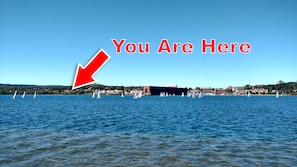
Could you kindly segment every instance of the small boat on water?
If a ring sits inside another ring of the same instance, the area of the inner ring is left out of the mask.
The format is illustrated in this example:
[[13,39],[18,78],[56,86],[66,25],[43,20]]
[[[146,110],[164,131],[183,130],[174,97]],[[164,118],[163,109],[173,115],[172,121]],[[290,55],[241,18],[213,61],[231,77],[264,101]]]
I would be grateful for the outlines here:
[[249,90],[248,93],[247,97],[250,97],[251,95]]
[[134,99],[138,99],[142,97],[142,92],[141,91],[139,92],[135,92],[133,98]]
[[190,92],[187,92],[187,97],[191,97],[192,96]]
[[123,92],[122,91],[121,97],[125,97]]
[[202,93],[201,90],[198,96],[198,98],[202,98],[203,96],[202,97]]
[[97,99],[101,99],[100,90],[97,92]]
[[92,93],[92,98],[95,98],[96,92],[96,91],[95,89]]
[[181,97],[184,97],[184,92],[182,92]]
[[164,92],[160,92],[159,98],[160,97],[165,97],[165,93]]
[[193,98],[195,98],[196,95],[195,92],[193,92],[192,97]]
[[15,98],[17,94],[17,89],[14,93],[13,97],[12,98],[12,99],[16,99]]
[[22,98],[25,98],[26,91],[25,93],[25,90],[22,96]]
[[274,97],[279,98],[279,93],[280,92],[276,91],[276,96]]
[[33,97],[35,100],[36,96],[36,92],[35,90]]

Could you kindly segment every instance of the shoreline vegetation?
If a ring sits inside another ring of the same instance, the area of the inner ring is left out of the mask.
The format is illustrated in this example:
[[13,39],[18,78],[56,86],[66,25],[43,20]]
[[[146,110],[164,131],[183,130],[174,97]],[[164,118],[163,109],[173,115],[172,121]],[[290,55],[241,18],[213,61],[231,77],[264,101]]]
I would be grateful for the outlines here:
[[[98,84],[94,84],[83,87],[78,89],[72,90],[72,86],[52,85],[36,85],[14,84],[0,84],[0,95],[10,94],[14,94],[16,90],[19,94],[25,92],[28,94],[34,94],[35,92],[38,94],[60,94],[64,95],[81,94],[92,94],[93,91],[98,90],[104,95],[121,95],[123,92],[125,95],[132,94],[139,91],[143,91],[143,86],[110,86]],[[248,91],[253,95],[266,96],[275,95],[277,90],[280,94],[287,95],[297,95],[297,82],[286,82],[280,81],[276,84],[258,85],[251,85],[239,86],[235,87],[229,86],[226,88],[214,88],[206,87],[202,88],[198,87],[194,88],[187,88],[189,92],[197,92],[210,93],[214,95],[245,95]]]

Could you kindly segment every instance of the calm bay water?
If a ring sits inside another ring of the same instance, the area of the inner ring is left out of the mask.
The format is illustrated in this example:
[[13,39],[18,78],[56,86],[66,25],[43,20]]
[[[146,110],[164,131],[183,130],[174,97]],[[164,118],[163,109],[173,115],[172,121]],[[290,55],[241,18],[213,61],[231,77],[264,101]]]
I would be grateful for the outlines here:
[[7,166],[237,166],[297,166],[297,97],[284,96],[277,99],[273,97],[214,96],[197,99],[176,96],[163,98],[148,96],[135,100],[130,96],[122,98],[118,96],[104,96],[99,100],[86,95],[76,96],[51,96],[41,95],[34,99],[29,94],[23,99],[18,97],[12,101],[11,96],[3,95],[0,98],[0,166]]

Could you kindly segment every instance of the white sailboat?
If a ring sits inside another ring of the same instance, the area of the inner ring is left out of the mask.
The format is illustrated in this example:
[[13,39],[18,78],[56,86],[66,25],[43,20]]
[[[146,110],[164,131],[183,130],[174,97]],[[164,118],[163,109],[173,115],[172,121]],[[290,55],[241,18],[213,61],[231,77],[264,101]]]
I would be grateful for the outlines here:
[[160,95],[158,96],[163,97],[165,96],[165,93],[164,92],[160,92]]
[[96,92],[97,91],[93,91],[92,94],[92,98],[95,98]]
[[276,91],[276,98],[279,98],[279,93],[280,92]]
[[193,92],[192,97],[193,98],[195,98],[195,92]]
[[125,97],[123,92],[122,91],[121,97]]
[[16,90],[12,98],[12,99],[16,99],[15,98],[17,94],[17,91]]
[[181,97],[184,97],[184,92],[182,92]]
[[139,97],[139,92],[135,92],[133,98],[133,99],[137,99],[141,97]]
[[138,99],[142,97],[142,92],[141,91],[139,92],[135,92],[133,98],[134,99]]
[[135,92],[133,98],[134,99],[138,99],[137,92]]
[[201,90],[198,96],[198,98],[202,98],[203,96],[202,97],[202,93]]
[[249,90],[248,93],[247,97],[250,97],[251,95]]
[[187,92],[187,97],[191,97],[191,93],[189,92]]
[[[249,88],[247,97],[250,97],[251,95],[250,90]],[[250,81],[250,76],[249,79],[249,87],[251,87],[250,84],[251,86]]]
[[35,90],[33,97],[35,100],[36,96],[36,92]]
[[22,98],[24,98],[26,93],[25,94],[25,90],[22,96]]
[[97,92],[97,99],[101,99],[100,90]]

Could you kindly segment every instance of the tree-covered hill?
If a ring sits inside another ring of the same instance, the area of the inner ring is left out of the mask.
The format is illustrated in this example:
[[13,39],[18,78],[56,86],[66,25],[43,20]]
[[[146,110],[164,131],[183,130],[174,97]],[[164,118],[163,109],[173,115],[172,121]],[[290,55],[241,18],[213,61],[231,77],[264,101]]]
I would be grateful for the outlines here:
[[41,85],[43,86],[37,85],[33,85],[13,84],[0,84],[0,94],[13,94],[16,90],[19,94],[25,91],[28,94],[32,94],[35,92],[38,94],[86,94],[90,93],[94,90],[119,90],[123,91],[124,90],[129,91],[133,89],[142,90],[142,86],[132,86],[128,87],[120,86],[109,86],[98,84],[94,84],[77,89],[71,91],[72,87],[71,86],[51,85]]

